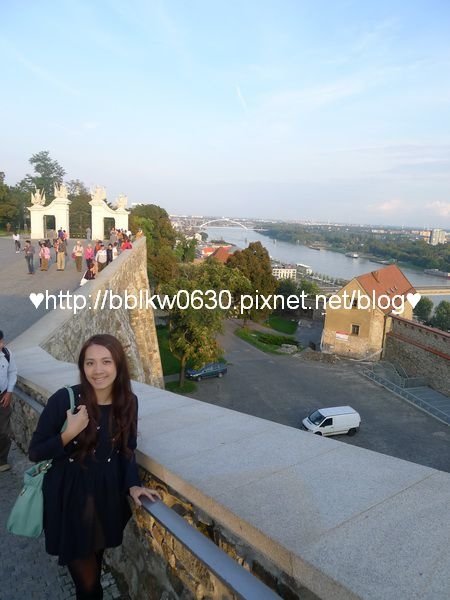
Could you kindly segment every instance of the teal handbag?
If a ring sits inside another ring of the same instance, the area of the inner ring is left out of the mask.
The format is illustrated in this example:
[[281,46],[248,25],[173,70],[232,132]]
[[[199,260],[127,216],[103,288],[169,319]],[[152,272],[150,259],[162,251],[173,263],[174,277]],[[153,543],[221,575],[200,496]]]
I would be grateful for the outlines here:
[[[49,459],[36,464],[27,469],[24,474],[24,485],[12,509],[7,522],[7,530],[13,534],[27,537],[36,538],[41,535],[43,528],[43,512],[44,512],[42,487],[45,473],[51,468],[53,460]],[[73,413],[75,407],[75,403],[73,391],[71,387],[66,386],[70,399],[70,408]],[[62,427],[61,432],[65,430],[67,424],[67,420]]]

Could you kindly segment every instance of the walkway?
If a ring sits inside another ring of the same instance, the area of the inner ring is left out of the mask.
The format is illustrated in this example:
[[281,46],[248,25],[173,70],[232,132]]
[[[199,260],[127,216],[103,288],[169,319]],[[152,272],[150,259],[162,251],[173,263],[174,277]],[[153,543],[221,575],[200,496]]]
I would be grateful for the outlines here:
[[[79,287],[80,280],[82,275],[76,271],[75,264],[70,255],[75,241],[69,240],[65,271],[57,271],[54,258],[55,254],[51,249],[51,263],[47,272],[40,272],[39,267],[39,257],[34,258],[36,271],[34,275],[29,275],[23,252],[16,255],[12,238],[0,237],[0,272],[2,284],[0,290],[0,328],[4,333],[6,342],[10,341],[25,331],[47,313],[43,302],[36,310],[29,298],[29,294],[43,292],[56,293],[62,290],[72,291]],[[24,245],[24,238],[22,238],[22,249]],[[36,252],[39,247],[35,242]]]
[[[22,486],[23,472],[30,464],[24,454],[13,444],[8,460],[12,465],[12,470],[0,474],[0,600],[67,600],[75,598],[72,582],[66,568],[57,566],[57,559],[46,554],[44,548],[44,538],[32,539],[13,536],[6,531],[6,522],[12,506]],[[57,272],[52,249],[52,259],[48,272],[39,272],[39,258],[35,259],[36,272],[33,276],[29,275],[23,253],[16,255],[13,241],[9,238],[0,238],[0,272],[2,283],[0,291],[0,328],[4,333],[7,342],[18,336],[46,314],[44,304],[36,310],[29,298],[29,294],[48,291],[54,293],[78,288],[81,276],[76,270],[74,262],[70,257],[74,241],[69,241],[66,268],[63,272]],[[128,594],[120,592],[111,573],[106,570],[102,577],[102,584],[105,590],[104,600],[128,600]]]
[[[51,557],[45,553],[43,535],[38,539],[32,539],[14,536],[6,532],[6,523],[9,513],[22,486],[22,473],[30,464],[25,456],[14,444],[8,457],[12,466],[12,471],[0,473],[0,579],[1,583],[0,596],[1,600],[22,600],[26,599],[45,600],[71,600],[76,597],[71,579],[65,567],[58,566],[56,557]],[[104,600],[128,600],[128,595],[120,592],[111,573],[106,568],[102,576],[102,583],[104,590]]]

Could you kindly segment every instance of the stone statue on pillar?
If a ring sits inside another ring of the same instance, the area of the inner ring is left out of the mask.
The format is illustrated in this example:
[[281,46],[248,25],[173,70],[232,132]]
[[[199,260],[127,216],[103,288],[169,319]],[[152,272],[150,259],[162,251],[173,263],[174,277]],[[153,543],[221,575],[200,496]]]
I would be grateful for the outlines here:
[[93,189],[91,189],[90,194],[92,199],[92,203],[97,205],[103,203],[101,202],[106,201],[107,196],[106,195],[106,189],[101,186],[97,186]]
[[33,205],[42,206],[44,206],[46,201],[45,192],[36,188],[35,189],[35,193],[31,192],[31,201]]
[[62,198],[67,199],[68,197],[68,191],[66,186],[63,183],[59,185],[58,184],[54,184],[54,194],[55,198]]
[[117,203],[117,208],[121,209],[125,209],[127,207],[128,201],[127,196],[123,194],[119,194],[121,195],[117,198],[116,205]]

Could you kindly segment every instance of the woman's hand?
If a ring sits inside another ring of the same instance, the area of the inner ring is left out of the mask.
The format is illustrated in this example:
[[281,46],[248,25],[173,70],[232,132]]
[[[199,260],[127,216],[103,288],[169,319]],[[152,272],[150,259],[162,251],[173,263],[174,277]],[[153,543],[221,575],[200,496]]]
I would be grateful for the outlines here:
[[141,502],[139,499],[140,496],[145,496],[153,502],[161,498],[159,494],[156,490],[138,486],[133,486],[129,488],[129,494],[132,498],[136,506],[139,507],[143,504]]
[[86,406],[84,405],[79,405],[77,408],[78,410],[74,415],[70,409],[66,412],[67,416],[67,424],[66,431],[74,438],[86,428],[89,422],[89,418]]

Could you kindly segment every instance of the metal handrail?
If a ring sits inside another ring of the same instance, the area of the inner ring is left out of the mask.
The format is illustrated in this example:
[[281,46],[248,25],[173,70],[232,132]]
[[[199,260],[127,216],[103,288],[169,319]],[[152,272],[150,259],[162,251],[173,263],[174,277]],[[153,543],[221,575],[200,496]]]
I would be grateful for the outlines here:
[[430,414],[447,425],[450,425],[450,420],[449,416],[438,408],[421,399],[408,390],[397,385],[391,381],[378,375],[372,371],[368,370],[365,370],[361,373],[368,378],[380,384],[419,408]]
[[146,498],[141,498],[143,507],[155,520],[184,546],[200,561],[233,593],[242,600],[279,600],[281,597],[232,559],[209,539],[188,523],[179,515],[161,501],[152,502]]

